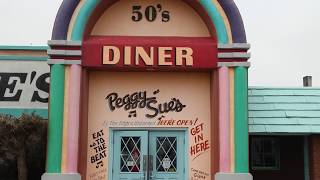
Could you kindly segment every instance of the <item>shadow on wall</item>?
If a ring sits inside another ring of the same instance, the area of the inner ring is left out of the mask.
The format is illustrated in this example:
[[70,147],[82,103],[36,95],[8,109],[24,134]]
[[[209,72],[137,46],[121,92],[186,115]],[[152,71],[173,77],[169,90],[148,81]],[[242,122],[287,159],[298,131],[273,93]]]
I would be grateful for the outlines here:
[[18,118],[11,116],[0,114],[0,179],[7,180],[40,180],[42,175],[45,171],[46,148],[47,138],[47,120],[33,114],[29,115],[24,114]]

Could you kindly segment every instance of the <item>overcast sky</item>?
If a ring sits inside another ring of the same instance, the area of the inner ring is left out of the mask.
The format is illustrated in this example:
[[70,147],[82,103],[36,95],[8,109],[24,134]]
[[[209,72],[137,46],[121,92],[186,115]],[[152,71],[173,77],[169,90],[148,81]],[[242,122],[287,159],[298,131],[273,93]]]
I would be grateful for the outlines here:
[[[320,87],[320,58],[319,54],[320,30],[320,0],[235,0],[239,8],[244,20],[248,41],[251,45],[252,58],[250,59],[252,66],[249,71],[249,86],[284,86],[297,87],[302,86],[302,76],[309,75],[313,76],[313,82],[314,86]],[[0,0],[0,45],[46,45],[47,40],[51,38],[51,32],[55,16],[62,0]]]

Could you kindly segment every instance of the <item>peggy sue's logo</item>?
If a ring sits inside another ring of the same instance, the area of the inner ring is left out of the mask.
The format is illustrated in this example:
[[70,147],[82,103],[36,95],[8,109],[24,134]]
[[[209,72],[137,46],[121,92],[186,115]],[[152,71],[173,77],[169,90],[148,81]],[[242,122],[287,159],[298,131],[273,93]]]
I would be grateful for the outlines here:
[[147,112],[144,116],[151,119],[156,117],[159,115],[163,116],[165,113],[174,112],[181,112],[186,106],[177,98],[171,98],[171,100],[167,102],[161,103],[159,103],[156,96],[154,96],[161,92],[159,91],[161,90],[157,90],[153,92],[153,96],[148,97],[146,91],[135,92],[131,94],[128,94],[122,97],[120,97],[118,93],[110,93],[105,99],[107,100],[107,104],[110,110],[113,111],[123,108],[125,111],[129,111],[129,116],[128,114],[128,118],[137,117],[137,109],[146,109],[150,112]]
[[125,66],[141,66],[139,65],[148,66],[188,66],[192,67],[194,65],[193,60],[193,49],[189,47],[151,47],[145,48],[141,46],[125,46],[122,48],[115,46],[103,46],[103,65],[111,65],[122,64]]

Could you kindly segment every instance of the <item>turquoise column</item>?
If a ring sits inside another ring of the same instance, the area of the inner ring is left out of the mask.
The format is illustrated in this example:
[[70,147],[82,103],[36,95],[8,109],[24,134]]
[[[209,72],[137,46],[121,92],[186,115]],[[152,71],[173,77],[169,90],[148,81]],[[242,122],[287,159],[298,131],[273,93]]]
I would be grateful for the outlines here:
[[235,138],[235,173],[249,173],[249,143],[248,114],[248,67],[236,67],[235,70],[235,127],[235,134],[234,140]]
[[50,92],[49,109],[48,139],[47,162],[47,173],[61,173],[61,161],[63,128],[63,123],[64,101],[64,82],[65,70],[64,65],[56,64],[51,66]]

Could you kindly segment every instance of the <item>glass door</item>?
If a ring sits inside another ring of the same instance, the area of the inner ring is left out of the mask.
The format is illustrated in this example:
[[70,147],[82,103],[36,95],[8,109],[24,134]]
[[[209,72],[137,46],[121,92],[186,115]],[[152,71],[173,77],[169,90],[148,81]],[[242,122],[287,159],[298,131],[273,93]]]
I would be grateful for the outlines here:
[[151,171],[150,169],[150,180],[185,180],[185,153],[184,136],[184,132],[179,131],[175,131],[165,132],[157,131],[155,132],[150,132],[149,137],[149,153],[153,158],[153,166]]
[[144,170],[145,168],[143,162],[143,157],[148,154],[148,131],[115,131],[114,136],[114,152],[113,156],[114,160],[113,167],[113,180],[145,180],[146,178],[145,176],[146,174]]
[[185,148],[184,131],[115,131],[114,134],[113,168],[113,180],[169,180],[185,180]]

